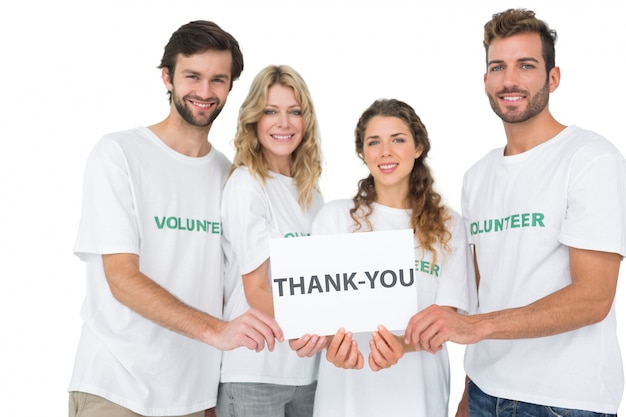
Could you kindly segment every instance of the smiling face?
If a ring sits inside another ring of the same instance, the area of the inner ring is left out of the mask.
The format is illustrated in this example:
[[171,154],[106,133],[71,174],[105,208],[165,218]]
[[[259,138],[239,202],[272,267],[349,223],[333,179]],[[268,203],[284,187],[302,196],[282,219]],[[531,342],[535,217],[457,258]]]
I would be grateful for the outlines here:
[[407,124],[401,119],[397,117],[377,115],[370,119],[365,129],[364,134],[362,157],[373,177],[377,194],[381,195],[388,191],[397,192],[403,199],[408,193],[410,175],[416,160],[422,153],[422,148],[416,146],[412,133]]
[[484,77],[486,92],[493,110],[505,123],[520,123],[525,122],[548,110],[549,93],[555,90],[558,85],[559,79],[558,67],[552,68],[549,75],[546,74],[544,59],[542,55],[542,43],[538,33],[523,33],[508,37],[493,40],[488,48],[487,71]]
[[290,170],[291,156],[301,142],[304,125],[301,106],[296,99],[293,88],[274,83],[268,90],[267,101],[260,118],[257,123],[256,132],[271,171],[290,176]]
[[229,91],[231,80],[231,67],[232,59],[230,51],[207,50],[206,52],[189,56],[179,55],[177,59],[173,77],[171,77],[167,69],[163,69],[163,79],[172,96],[172,114],[178,114],[183,121],[192,126],[209,127],[221,111],[226,101]]

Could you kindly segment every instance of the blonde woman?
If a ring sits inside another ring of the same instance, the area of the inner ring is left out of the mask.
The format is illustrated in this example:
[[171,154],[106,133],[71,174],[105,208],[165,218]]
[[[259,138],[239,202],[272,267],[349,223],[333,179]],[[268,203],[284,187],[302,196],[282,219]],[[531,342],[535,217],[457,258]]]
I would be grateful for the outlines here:
[[[252,307],[273,316],[273,303],[270,281],[269,238],[289,238],[310,235],[312,222],[323,202],[318,186],[321,169],[319,135],[313,103],[307,87],[301,76],[289,66],[267,66],[254,79],[240,110],[238,126],[234,142],[236,152],[232,171],[224,190],[222,204],[223,244],[226,258],[225,317],[235,317]],[[224,352],[218,398],[217,413],[220,417],[301,417],[311,416],[316,385],[318,360],[316,356],[301,358],[284,342],[278,344],[271,353],[267,348],[258,353],[241,349]]]

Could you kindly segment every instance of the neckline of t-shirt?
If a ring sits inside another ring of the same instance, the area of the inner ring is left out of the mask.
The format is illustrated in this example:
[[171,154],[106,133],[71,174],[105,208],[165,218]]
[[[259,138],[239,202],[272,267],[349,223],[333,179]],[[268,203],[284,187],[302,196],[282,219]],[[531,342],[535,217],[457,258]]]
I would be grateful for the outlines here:
[[567,126],[556,135],[550,139],[526,151],[519,154],[507,156],[504,155],[504,149],[506,148],[501,148],[502,154],[502,161],[506,164],[516,164],[524,161],[536,154],[536,153],[541,152],[545,149],[555,145],[561,142],[572,129],[576,127],[574,125]]
[[372,204],[374,208],[379,210],[384,211],[390,214],[398,215],[406,215],[411,213],[411,209],[409,208],[404,209],[402,208],[398,208],[387,206],[377,202],[373,202]]
[[216,151],[215,147],[211,143],[211,149],[206,155],[198,157],[193,157],[180,153],[173,149],[169,146],[150,129],[145,126],[141,127],[150,139],[168,154],[174,158],[184,163],[198,165],[202,165],[206,163],[211,159],[212,159]]
[[269,170],[268,173],[270,177],[271,178],[279,180],[285,182],[289,183],[293,183],[294,181],[293,177],[292,177]]

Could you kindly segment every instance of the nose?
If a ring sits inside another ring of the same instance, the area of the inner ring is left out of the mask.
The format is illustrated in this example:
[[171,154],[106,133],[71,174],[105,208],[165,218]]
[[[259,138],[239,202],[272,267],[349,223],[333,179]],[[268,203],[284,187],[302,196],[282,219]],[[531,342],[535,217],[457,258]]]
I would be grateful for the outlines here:
[[518,84],[519,76],[518,72],[516,68],[508,68],[504,71],[503,78],[503,82],[505,86],[515,86]]
[[392,151],[391,148],[391,143],[388,141],[383,141],[381,144],[381,155],[383,156],[387,156],[391,155]]
[[200,97],[204,99],[208,99],[216,97],[216,95],[213,91],[212,84],[209,79],[209,81],[200,83],[199,87],[198,85],[197,93]]
[[277,126],[281,128],[285,128],[289,126],[289,118],[288,114],[282,112],[278,114]]

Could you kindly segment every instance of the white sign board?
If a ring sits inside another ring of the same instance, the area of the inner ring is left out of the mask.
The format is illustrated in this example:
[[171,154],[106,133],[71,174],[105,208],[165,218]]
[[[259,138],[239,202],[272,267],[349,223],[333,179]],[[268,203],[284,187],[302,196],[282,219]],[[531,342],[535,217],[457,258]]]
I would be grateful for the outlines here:
[[271,275],[275,317],[287,339],[298,338],[305,334],[334,335],[341,326],[352,333],[374,331],[380,323],[390,330],[404,330],[410,317],[417,312],[417,293],[414,266],[415,260],[413,230],[399,230],[274,239],[270,240]]

